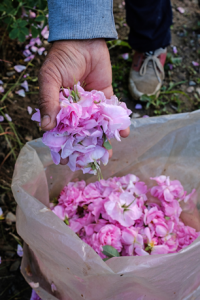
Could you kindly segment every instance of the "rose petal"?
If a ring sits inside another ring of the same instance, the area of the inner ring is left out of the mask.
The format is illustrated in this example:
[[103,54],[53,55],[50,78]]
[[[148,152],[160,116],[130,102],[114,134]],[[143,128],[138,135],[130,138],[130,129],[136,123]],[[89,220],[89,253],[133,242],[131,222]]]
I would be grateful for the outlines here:
[[18,65],[14,66],[14,68],[17,72],[21,72],[26,69],[26,66],[21,65]]
[[46,39],[48,39],[49,35],[48,26],[46,25],[43,29],[41,33],[42,36]]
[[177,7],[177,9],[182,15],[185,11],[185,9],[181,7]]
[[31,49],[32,52],[37,52],[38,50],[39,49],[35,46],[32,46]]
[[33,288],[30,300],[42,300],[37,294],[34,290]]
[[173,49],[174,54],[178,54],[176,53],[178,52],[176,46],[174,46]]
[[52,293],[53,292],[57,290],[57,289],[54,283],[52,281],[51,288]]
[[30,10],[29,13],[29,17],[32,18],[36,18],[36,13]]
[[194,61],[192,61],[193,66],[199,66],[199,63]]
[[21,84],[21,88],[22,87],[27,91],[29,91],[28,82],[26,80]]
[[32,114],[32,110],[34,110],[29,106],[28,105],[27,110],[30,116]]
[[135,109],[142,109],[142,105],[140,104],[136,104]]
[[22,97],[25,97],[25,91],[23,89],[19,89],[21,90],[14,92],[17,94]]
[[127,60],[129,57],[129,53],[125,53],[120,56],[125,60]]
[[46,50],[44,49],[46,48],[42,47],[38,49],[38,54],[41,55],[42,55],[42,53]]
[[23,247],[22,249],[21,245],[18,244],[17,248],[17,252],[18,256],[22,257],[23,255]]
[[23,60],[26,62],[30,61],[30,60],[34,59],[35,55],[31,55],[29,56],[25,59]]
[[27,49],[23,51],[23,55],[27,57],[31,55],[33,53],[29,52],[31,51]]
[[34,289],[39,287],[39,283],[37,282],[38,283],[33,282],[29,282],[29,285]]
[[6,113],[5,115],[6,119],[10,122],[12,122],[12,118]]

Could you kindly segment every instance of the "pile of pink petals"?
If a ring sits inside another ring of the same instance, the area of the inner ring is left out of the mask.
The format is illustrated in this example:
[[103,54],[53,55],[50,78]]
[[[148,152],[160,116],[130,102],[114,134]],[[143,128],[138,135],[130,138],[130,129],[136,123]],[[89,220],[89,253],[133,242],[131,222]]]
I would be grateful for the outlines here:
[[145,183],[140,181],[135,175],[130,174],[123,177],[117,177],[111,178],[86,185],[85,181],[71,182],[63,189],[58,199],[58,204],[52,207],[52,211],[72,229],[82,240],[93,248],[101,258],[106,258],[102,252],[103,246],[108,245],[114,247],[123,256],[138,256],[159,254],[174,253],[191,244],[199,235],[196,230],[188,226],[185,226],[179,218],[182,210],[180,206],[181,201],[188,202],[195,192],[195,189],[188,196],[181,183],[177,180],[171,181],[169,177],[163,176],[152,178],[158,184],[152,188],[148,188]]
[[[52,157],[55,164],[59,164],[61,159],[69,158],[68,165],[72,171],[81,170],[85,173],[97,174],[101,161],[105,166],[108,162],[109,156],[108,148],[109,150],[111,146],[107,139],[115,138],[120,142],[120,136],[119,131],[127,128],[131,124],[129,116],[131,112],[126,106],[126,104],[119,102],[116,96],[112,96],[111,99],[106,99],[104,93],[96,90],[86,91],[78,83],[71,89],[62,89],[60,93],[60,110],[57,116],[57,126],[53,129],[43,134],[42,142],[50,148]],[[40,122],[40,112],[36,108],[37,112],[32,116],[32,120]]]

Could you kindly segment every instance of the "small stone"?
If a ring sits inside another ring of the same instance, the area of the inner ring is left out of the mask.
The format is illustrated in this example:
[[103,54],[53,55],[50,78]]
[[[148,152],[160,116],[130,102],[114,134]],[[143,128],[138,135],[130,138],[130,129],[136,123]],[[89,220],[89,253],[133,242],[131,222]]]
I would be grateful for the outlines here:
[[7,62],[5,63],[6,69],[8,69],[12,67],[12,64]]
[[189,86],[195,86],[197,84],[193,81],[190,81],[189,84]]
[[7,72],[6,75],[9,77],[13,76],[15,73],[15,71],[9,71],[11,72]]
[[34,140],[33,139],[33,137],[31,136],[25,136],[25,140],[30,141]]
[[188,87],[187,90],[188,93],[192,93],[194,91],[194,87],[192,86],[190,87]]
[[196,91],[200,97],[200,88],[196,88]]
[[13,98],[14,96],[12,92],[9,92],[8,95],[9,98]]
[[20,260],[15,261],[13,264],[12,264],[10,268],[10,272],[12,272],[17,271],[20,265]]
[[16,217],[12,212],[8,212],[8,215],[7,213],[5,220],[6,218],[6,222],[9,226],[10,225],[14,222],[16,222]]
[[131,118],[134,119],[135,118],[139,118],[140,116],[140,114],[138,113],[133,113]]

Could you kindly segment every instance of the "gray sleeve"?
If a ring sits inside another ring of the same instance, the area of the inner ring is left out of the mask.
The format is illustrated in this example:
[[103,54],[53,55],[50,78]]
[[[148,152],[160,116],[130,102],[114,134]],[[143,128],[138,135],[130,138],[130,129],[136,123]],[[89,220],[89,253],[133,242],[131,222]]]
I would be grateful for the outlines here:
[[48,0],[49,16],[49,42],[58,40],[79,39],[92,39],[96,38],[117,39],[117,32],[116,32],[113,14],[113,0]]

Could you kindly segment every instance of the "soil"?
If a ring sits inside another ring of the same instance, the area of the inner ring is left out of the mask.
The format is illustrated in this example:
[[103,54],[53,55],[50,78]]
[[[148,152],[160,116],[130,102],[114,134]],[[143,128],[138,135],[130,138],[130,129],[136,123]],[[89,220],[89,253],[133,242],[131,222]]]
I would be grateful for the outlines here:
[[[37,78],[38,72],[46,56],[37,56],[23,73],[29,75],[28,79],[30,91],[26,93],[26,97],[21,97],[14,93],[19,89],[19,86],[14,87],[21,74],[14,71],[13,67],[18,64],[24,64],[24,57],[22,53],[24,45],[16,41],[10,40],[6,34],[0,49],[0,78],[4,83],[5,92],[1,95],[0,108],[0,112],[8,113],[12,120],[12,122],[5,121],[0,123],[0,207],[2,208],[5,218],[0,220],[0,255],[2,261],[0,265],[0,299],[4,300],[19,299],[30,300],[31,289],[23,278],[20,272],[20,262],[21,258],[16,254],[17,245],[23,242],[16,232],[15,221],[10,223],[5,219],[9,212],[15,216],[16,204],[11,191],[11,184],[15,161],[15,157],[17,157],[21,148],[26,142],[41,136],[40,130],[37,124],[31,121],[31,117],[27,111],[27,106],[34,108],[38,108],[38,92],[39,90]],[[173,11],[172,42],[168,48],[168,52],[174,58],[180,58],[178,64],[173,63],[173,70],[169,69],[170,57],[165,67],[165,78],[162,91],[166,91],[172,84],[177,83],[175,89],[180,93],[164,94],[159,99],[157,105],[151,105],[146,109],[146,103],[131,99],[127,86],[129,72],[131,65],[133,51],[129,48],[125,46],[116,46],[110,50],[111,59],[113,70],[113,83],[114,91],[121,100],[126,102],[128,106],[133,112],[132,118],[148,115],[150,116],[169,113],[189,112],[200,108],[200,67],[193,66],[192,61],[200,63],[200,22],[198,22],[200,14],[200,9],[196,0],[191,1],[187,0],[182,1],[174,0],[172,2]],[[118,0],[114,0],[114,12],[116,25],[120,41],[127,41],[129,29],[126,23],[124,2]],[[129,53],[129,59],[125,60],[120,56],[124,53]],[[177,7],[183,7],[185,11],[184,15],[177,11]],[[141,110],[135,109],[135,105],[139,103],[143,105]],[[173,54],[172,46],[177,46],[177,55]],[[48,52],[49,45],[46,41],[44,45]],[[4,32],[4,28],[0,28],[1,37]],[[6,97],[3,96],[9,91]]]

